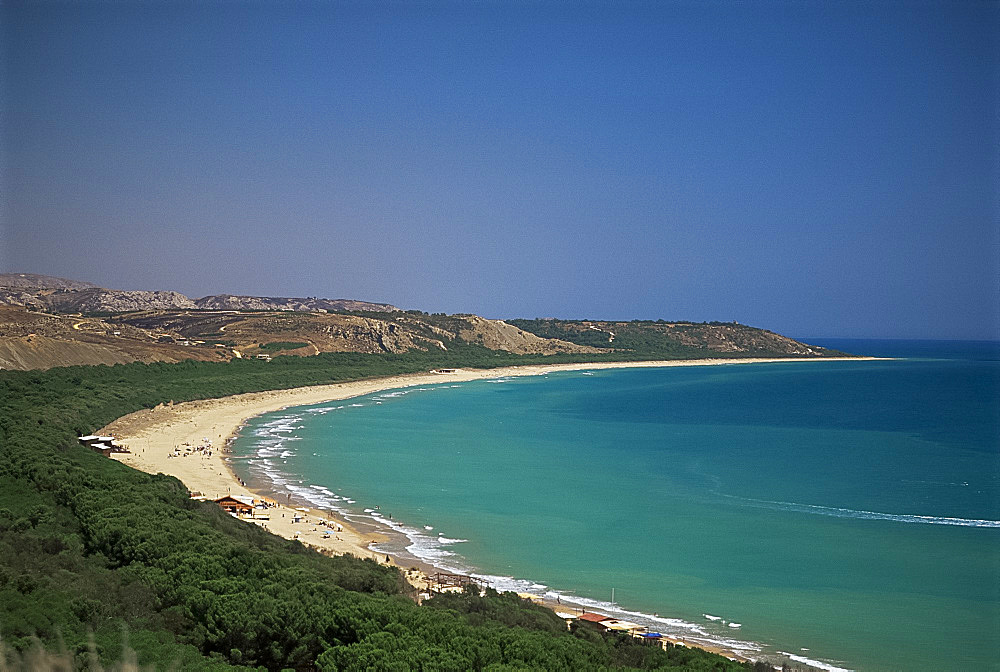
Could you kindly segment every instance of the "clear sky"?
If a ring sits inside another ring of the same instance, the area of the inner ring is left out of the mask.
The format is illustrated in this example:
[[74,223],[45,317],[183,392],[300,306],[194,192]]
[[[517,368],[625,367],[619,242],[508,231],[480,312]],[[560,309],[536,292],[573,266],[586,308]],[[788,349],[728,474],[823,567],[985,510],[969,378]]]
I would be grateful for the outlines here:
[[1000,116],[1000,3],[963,1],[599,2],[511,0],[507,2],[4,2],[1,6],[3,57],[1,270],[58,275],[122,289],[173,289],[194,297],[218,293],[357,298],[434,312],[472,312],[489,317],[735,320],[796,336],[1000,338]]

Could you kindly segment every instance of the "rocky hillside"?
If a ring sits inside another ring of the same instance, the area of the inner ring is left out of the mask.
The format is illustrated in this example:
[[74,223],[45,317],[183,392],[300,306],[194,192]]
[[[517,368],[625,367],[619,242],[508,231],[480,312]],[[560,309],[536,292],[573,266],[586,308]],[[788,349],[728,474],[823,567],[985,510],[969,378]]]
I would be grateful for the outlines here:
[[114,313],[159,310],[196,309],[221,310],[283,311],[350,311],[389,312],[399,310],[392,305],[345,299],[298,298],[216,295],[193,299],[174,291],[125,291],[102,288],[89,283],[35,274],[0,274],[0,304],[22,306],[36,310],[57,313]]
[[9,274],[0,274],[0,287],[17,290],[36,290],[47,289],[76,290],[97,288],[97,285],[87,282],[72,280],[37,274],[13,273]]
[[518,354],[597,353],[606,352],[605,348],[577,344],[557,338],[543,338],[503,321],[487,319],[473,315],[462,316],[466,323],[457,330],[456,336],[466,342],[477,344],[493,350],[502,350]]
[[225,295],[213,295],[194,300],[197,307],[202,309],[223,310],[253,310],[258,311],[267,310],[290,311],[323,311],[338,312],[349,311],[392,312],[400,310],[392,305],[344,299],[264,297]]
[[137,361],[223,360],[252,357],[267,359],[279,355],[309,356],[327,352],[402,353],[409,351],[494,351],[525,355],[551,355],[640,360],[712,357],[788,356],[811,357],[840,354],[802,343],[768,331],[733,323],[569,321],[563,320],[492,320],[473,315],[449,315],[397,310],[393,306],[358,301],[217,295],[194,300],[173,291],[113,291],[69,280],[26,274],[0,275],[0,368],[30,369],[77,364],[110,364]]
[[308,355],[326,352],[400,353],[410,350],[446,350],[464,345],[476,345],[517,354],[594,353],[602,350],[553,339],[544,339],[497,320],[488,320],[474,315],[452,316],[432,316],[414,312],[346,314],[334,313],[304,313],[295,311],[242,313],[230,311],[151,311],[107,318],[109,322],[140,329],[165,341],[223,345],[245,356],[272,353]]
[[39,313],[22,307],[0,306],[0,369],[45,369],[57,366],[128,363],[135,361],[152,362],[156,361],[177,362],[192,359],[208,361],[229,359],[221,349],[193,348],[174,343],[160,343],[146,331],[123,325],[113,325],[98,319],[85,319]]

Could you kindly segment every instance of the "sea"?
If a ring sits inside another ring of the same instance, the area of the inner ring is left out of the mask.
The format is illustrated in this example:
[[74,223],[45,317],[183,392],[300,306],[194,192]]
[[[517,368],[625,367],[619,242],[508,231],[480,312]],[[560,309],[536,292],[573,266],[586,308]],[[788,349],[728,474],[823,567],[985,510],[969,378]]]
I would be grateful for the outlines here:
[[232,465],[242,477],[391,533],[378,551],[483,578],[497,588],[556,598],[565,612],[598,609],[693,643],[716,644],[754,659],[807,663],[825,670],[1000,670],[1000,342],[809,339],[811,343],[856,354],[892,358],[878,361],[814,361],[686,367],[588,370],[458,383],[448,381],[271,413],[250,420],[232,445]]

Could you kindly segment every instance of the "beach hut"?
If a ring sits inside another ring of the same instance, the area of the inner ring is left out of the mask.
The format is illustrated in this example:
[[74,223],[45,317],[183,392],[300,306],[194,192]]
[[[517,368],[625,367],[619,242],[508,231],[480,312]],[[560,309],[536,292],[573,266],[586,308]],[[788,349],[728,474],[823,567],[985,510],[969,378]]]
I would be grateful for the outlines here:
[[650,646],[654,646],[663,649],[667,648],[667,645],[671,644],[671,641],[658,632],[647,632],[640,635],[635,635],[643,645]]
[[602,624],[611,618],[602,614],[590,612],[583,612],[577,619],[577,621],[589,627],[595,628],[603,632],[605,629]]
[[599,623],[603,621],[607,620],[611,617],[604,615],[591,612],[584,612],[578,617],[581,621],[593,623]]
[[601,622],[600,625],[605,628],[606,631],[614,631],[623,632],[631,634],[644,629],[644,626],[630,622],[612,618]]
[[87,435],[78,437],[78,441],[84,446],[88,447],[102,453],[103,455],[107,455],[113,452],[129,452],[124,447],[114,444],[114,437],[110,436]]
[[100,453],[102,455],[107,456],[111,454],[112,450],[112,446],[106,444],[101,442],[89,443],[89,447],[93,450]]
[[230,513],[243,514],[250,513],[254,510],[252,504],[245,501],[240,498],[232,496],[225,496],[213,501]]

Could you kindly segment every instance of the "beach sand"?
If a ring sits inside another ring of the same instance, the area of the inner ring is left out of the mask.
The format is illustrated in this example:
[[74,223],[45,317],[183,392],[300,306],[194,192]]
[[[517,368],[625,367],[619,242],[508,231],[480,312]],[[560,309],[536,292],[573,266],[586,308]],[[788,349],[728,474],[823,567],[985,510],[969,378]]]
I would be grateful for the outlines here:
[[[253,491],[236,477],[226,462],[226,444],[249,418],[293,406],[312,405],[397,388],[515,376],[538,375],[559,371],[623,368],[723,365],[791,361],[830,361],[834,359],[869,359],[850,358],[782,359],[710,359],[677,361],[539,365],[480,370],[460,369],[447,373],[420,373],[328,385],[243,394],[216,399],[161,405],[124,416],[100,430],[99,434],[112,436],[130,452],[112,454],[113,459],[148,473],[161,473],[177,477],[192,492],[213,500],[228,495],[272,498],[277,504],[266,510],[268,520],[247,520],[285,538],[297,539],[308,546],[329,554],[348,554],[387,562],[387,556],[371,549],[371,544],[386,540],[378,531],[362,530],[352,526],[332,512],[314,509],[293,500],[283,493]],[[436,570],[426,565],[418,565],[418,571],[411,571],[407,564],[407,578],[419,591],[427,587],[427,574]],[[332,521],[334,531],[327,535],[319,520]],[[194,448],[209,444],[210,448],[202,451]],[[292,522],[296,516],[302,516],[301,522]]]

